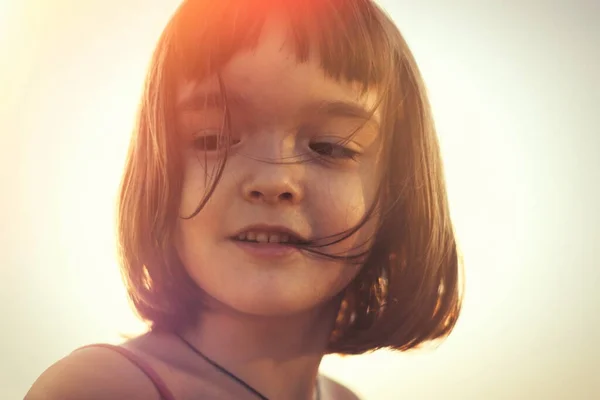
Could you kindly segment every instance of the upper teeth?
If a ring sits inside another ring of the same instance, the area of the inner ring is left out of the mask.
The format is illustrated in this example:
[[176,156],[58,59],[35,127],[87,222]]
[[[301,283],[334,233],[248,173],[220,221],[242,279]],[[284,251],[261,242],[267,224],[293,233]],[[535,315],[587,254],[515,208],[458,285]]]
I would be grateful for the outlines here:
[[290,242],[290,237],[288,234],[278,233],[256,232],[248,232],[242,233],[237,236],[237,239],[242,240],[255,241],[261,243],[285,243]]

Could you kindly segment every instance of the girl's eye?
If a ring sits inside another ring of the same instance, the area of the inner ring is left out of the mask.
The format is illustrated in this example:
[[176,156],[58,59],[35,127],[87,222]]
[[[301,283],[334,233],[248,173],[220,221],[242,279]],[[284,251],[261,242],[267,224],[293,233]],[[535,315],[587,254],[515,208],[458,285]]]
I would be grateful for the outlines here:
[[216,151],[225,147],[228,145],[228,138],[229,140],[229,145],[232,146],[240,142],[240,140],[235,138],[229,138],[226,136],[216,133],[218,134],[200,134],[194,137],[193,142],[193,146],[196,150],[203,151]]
[[333,143],[323,142],[311,143],[310,146],[311,150],[322,156],[331,158],[336,159],[355,159],[359,153],[355,151],[341,145]]

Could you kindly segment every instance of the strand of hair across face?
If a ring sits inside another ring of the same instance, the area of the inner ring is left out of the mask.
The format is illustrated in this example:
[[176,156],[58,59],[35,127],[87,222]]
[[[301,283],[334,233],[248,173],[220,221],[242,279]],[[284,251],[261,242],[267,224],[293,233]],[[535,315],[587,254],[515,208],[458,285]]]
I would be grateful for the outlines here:
[[[188,341],[180,334],[176,333],[175,335],[192,351],[221,372],[237,382],[250,392],[252,393],[262,400],[270,400],[261,393],[246,382],[219,364],[207,356]],[[315,387],[316,397],[315,395],[316,400],[320,400],[320,387],[317,380]]]

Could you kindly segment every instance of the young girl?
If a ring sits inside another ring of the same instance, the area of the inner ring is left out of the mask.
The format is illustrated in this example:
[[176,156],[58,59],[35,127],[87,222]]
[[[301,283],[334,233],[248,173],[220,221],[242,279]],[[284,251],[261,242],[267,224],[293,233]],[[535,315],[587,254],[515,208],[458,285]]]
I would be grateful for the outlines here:
[[438,145],[424,86],[411,53],[394,24],[371,0],[187,0],[181,5],[162,34],[151,64],[123,180],[119,205],[119,243],[123,274],[134,308],[149,325],[149,333],[117,346],[94,345],[79,349],[49,368],[33,385],[26,399],[323,399],[356,399],[348,389],[317,373],[324,354],[357,354],[381,348],[406,350],[450,333],[460,309],[459,263],[448,207]]

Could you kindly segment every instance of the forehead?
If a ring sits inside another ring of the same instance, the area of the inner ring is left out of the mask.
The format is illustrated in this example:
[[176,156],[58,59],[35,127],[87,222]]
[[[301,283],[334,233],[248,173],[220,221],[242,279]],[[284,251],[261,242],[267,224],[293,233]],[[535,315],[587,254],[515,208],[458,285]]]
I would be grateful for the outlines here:
[[[283,18],[273,17],[268,19],[262,29],[258,44],[254,49],[239,51],[219,72],[219,77],[227,89],[231,90],[258,108],[267,108],[273,112],[289,112],[300,108],[308,102],[331,101],[340,101],[357,104],[368,110],[374,111],[374,119],[379,117],[376,109],[377,93],[375,89],[365,91],[360,83],[352,83],[331,78],[322,67],[316,51],[312,51],[307,61],[299,62],[289,41],[290,35],[289,27]],[[198,94],[219,92],[221,83],[215,74],[202,81],[183,80],[178,83],[177,98],[179,104]]]

